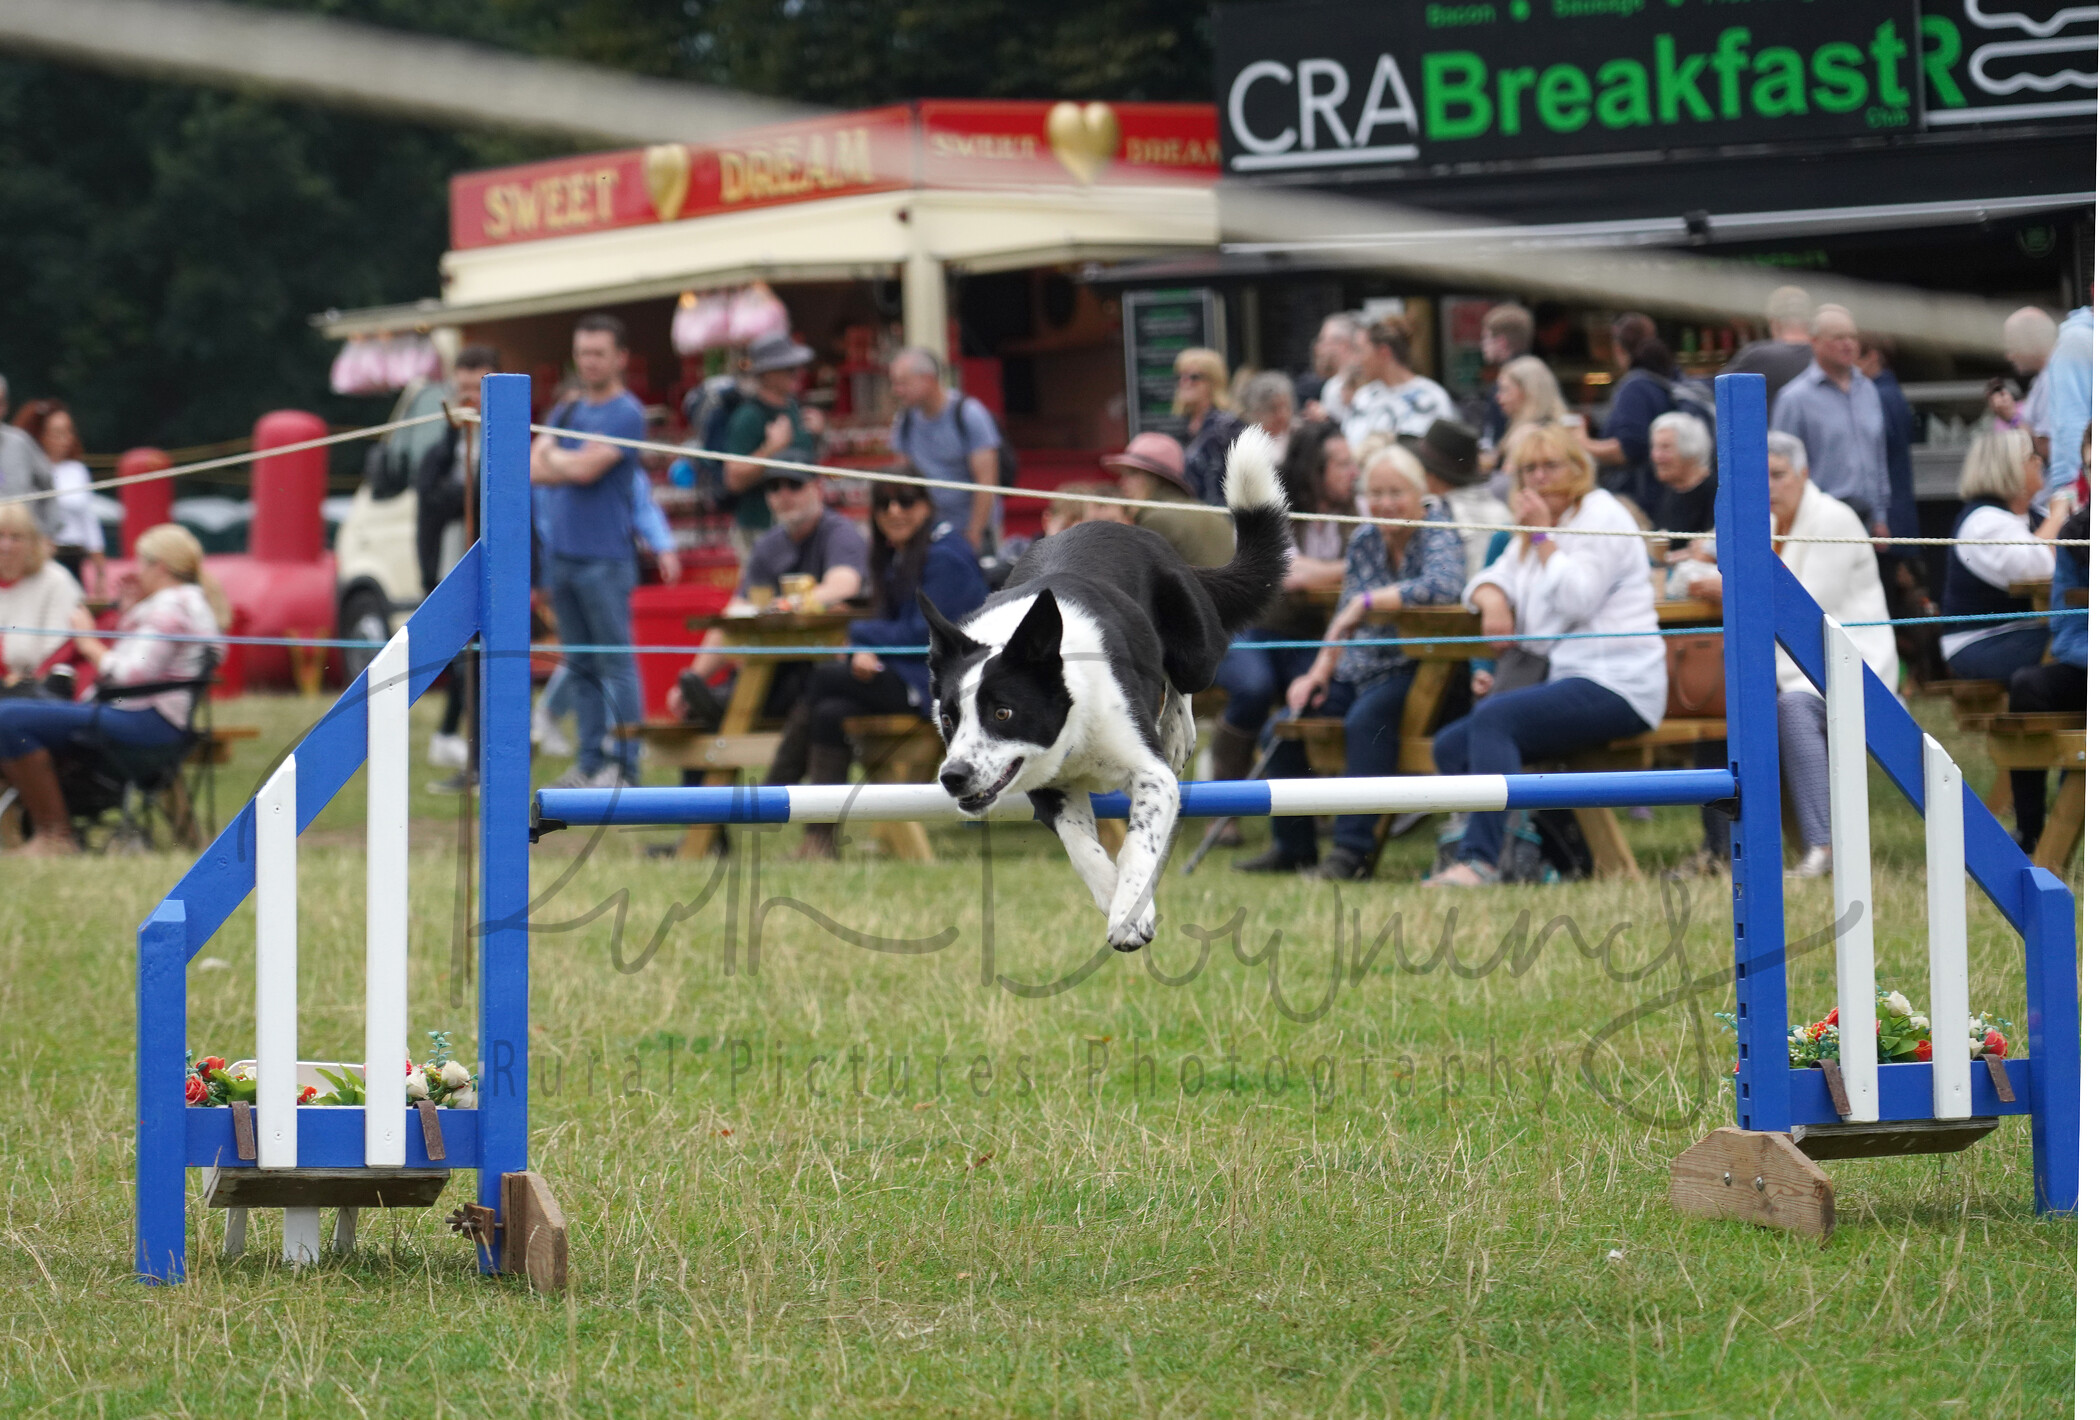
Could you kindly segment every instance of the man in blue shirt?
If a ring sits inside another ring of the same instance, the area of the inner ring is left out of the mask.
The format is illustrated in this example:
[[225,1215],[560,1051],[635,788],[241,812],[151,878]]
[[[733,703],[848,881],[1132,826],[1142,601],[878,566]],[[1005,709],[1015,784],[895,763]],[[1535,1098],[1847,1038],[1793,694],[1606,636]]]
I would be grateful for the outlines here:
[[[535,438],[531,455],[531,482],[544,487],[545,541],[541,580],[552,600],[562,640],[569,645],[631,645],[631,595],[635,585],[634,479],[640,465],[634,449],[545,433]],[[616,740],[617,761],[608,761],[603,748],[608,726],[631,730],[641,719],[639,679],[632,652],[569,652],[567,663],[582,680],[577,705],[579,744],[576,765],[556,782],[563,787],[610,787],[639,780],[639,740],[630,734]],[[567,430],[640,440],[646,431],[643,407],[623,385],[628,356],[624,323],[610,314],[593,314],[577,322],[571,350],[581,395],[560,405],[545,422]]]
[[[1001,432],[983,403],[941,385],[941,361],[930,351],[915,347],[900,351],[889,367],[892,393],[900,409],[891,431],[892,448],[912,465],[920,477],[969,483],[989,489],[998,487]],[[973,551],[984,550],[987,531],[999,525],[992,493],[969,493],[959,489],[937,488],[929,490],[938,520],[963,533]]]
[[2092,418],[2093,354],[2094,329],[2093,310],[2090,305],[2071,312],[2060,325],[2056,342],[2040,377],[2046,390],[2045,406],[2033,432],[2049,440],[2045,498],[2053,499],[2076,482],[2080,469],[2080,446],[2084,431]]
[[1840,305],[1824,305],[1811,322],[1812,362],[1782,390],[1774,405],[1771,428],[1800,437],[1807,449],[1811,474],[1818,487],[1852,507],[1874,536],[1889,536],[1890,484],[1885,441],[1886,426],[1880,390],[1858,367],[1860,341],[1851,313]]

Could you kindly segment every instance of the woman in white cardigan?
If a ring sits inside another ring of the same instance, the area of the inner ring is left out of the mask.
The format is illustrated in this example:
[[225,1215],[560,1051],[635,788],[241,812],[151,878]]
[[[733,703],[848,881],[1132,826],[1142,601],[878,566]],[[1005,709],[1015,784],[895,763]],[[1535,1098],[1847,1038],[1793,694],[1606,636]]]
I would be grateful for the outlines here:
[[[71,574],[50,556],[50,547],[28,504],[0,504],[0,627],[69,628],[83,592]],[[0,631],[0,695],[18,694],[36,685],[43,663],[68,644],[67,635],[37,636],[27,631]]]
[[[1768,458],[1774,534],[1781,560],[1825,612],[1840,622],[1887,622],[1889,615],[1873,547],[1856,512],[1810,482],[1805,444],[1793,435],[1775,431],[1768,434]],[[1789,877],[1819,877],[1829,874],[1831,861],[1827,734],[1824,701],[1786,652],[1777,651],[1778,707],[1781,768],[1806,850]],[[1864,665],[1893,690],[1899,658],[1893,628],[1884,625],[1846,627]],[[1720,600],[1719,573],[1709,573],[1692,581],[1692,595]],[[1806,542],[1805,538],[1859,539],[1848,543]]]
[[[1518,641],[1573,632],[1614,633],[1603,637],[1533,641],[1525,647],[1545,659],[1544,681],[1513,689],[1500,685],[1466,717],[1445,727],[1433,742],[1440,773],[1515,774],[1529,761],[1571,753],[1642,733],[1661,721],[1668,685],[1646,548],[1630,515],[1616,498],[1595,486],[1595,464],[1567,428],[1542,424],[1520,431],[1509,440],[1507,459],[1520,484],[1511,507],[1519,525],[1555,529],[1514,536],[1501,555],[1469,582],[1463,600],[1481,613],[1483,634]],[[1470,887],[1496,881],[1505,823],[1501,812],[1475,812],[1450,866],[1429,880],[1433,885]]]

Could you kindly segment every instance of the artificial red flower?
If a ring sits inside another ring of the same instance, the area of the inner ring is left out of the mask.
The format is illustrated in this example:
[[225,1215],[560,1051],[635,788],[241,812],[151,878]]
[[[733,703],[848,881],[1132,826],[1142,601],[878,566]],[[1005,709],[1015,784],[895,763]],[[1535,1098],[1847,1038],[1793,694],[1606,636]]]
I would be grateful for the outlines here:
[[185,1089],[186,1103],[192,1105],[203,1104],[208,1097],[208,1088],[204,1080],[192,1074],[187,1078]]
[[1839,1024],[1839,1011],[1837,1007],[1834,1007],[1825,1019],[1825,1024],[1833,1026]]
[[297,1101],[300,1105],[309,1103],[319,1094],[315,1086],[306,1086],[301,1089]]
[[2007,1041],[1997,1029],[1990,1029],[1984,1035],[1984,1049],[1986,1053],[2002,1057],[2007,1054]]
[[210,1056],[202,1058],[198,1063],[198,1072],[204,1076],[215,1070],[225,1070],[226,1062],[222,1057]]
[[1932,1048],[1930,1040],[1920,1040],[1915,1047],[1915,1058],[1919,1061],[1929,1061],[1932,1057]]
[[1810,1024],[1807,1028],[1807,1034],[1812,1039],[1820,1039],[1831,1027],[1829,1021],[1819,1021]]

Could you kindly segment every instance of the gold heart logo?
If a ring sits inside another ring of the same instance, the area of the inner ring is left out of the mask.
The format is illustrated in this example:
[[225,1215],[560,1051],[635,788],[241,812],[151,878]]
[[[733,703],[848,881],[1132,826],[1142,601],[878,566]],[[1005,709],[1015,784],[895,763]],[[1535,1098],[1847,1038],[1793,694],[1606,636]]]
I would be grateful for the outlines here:
[[660,220],[669,221],[676,217],[682,208],[690,184],[690,161],[686,146],[672,143],[647,147],[641,157],[645,185],[652,204]]
[[1046,136],[1052,152],[1066,169],[1082,184],[1091,184],[1105,165],[1114,159],[1120,148],[1120,125],[1110,105],[1097,101],[1083,105],[1065,100],[1053,106],[1046,121]]

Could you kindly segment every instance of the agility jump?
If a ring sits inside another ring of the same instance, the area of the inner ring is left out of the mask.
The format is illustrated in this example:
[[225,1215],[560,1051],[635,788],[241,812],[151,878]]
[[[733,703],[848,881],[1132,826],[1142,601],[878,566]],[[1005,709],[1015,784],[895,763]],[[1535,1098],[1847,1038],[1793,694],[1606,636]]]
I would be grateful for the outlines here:
[[[529,380],[517,374],[485,379],[480,540],[140,927],[136,1271],[145,1281],[179,1282],[187,1273],[187,1169],[210,1169],[209,1204],[287,1209],[287,1254],[318,1251],[318,1207],[428,1206],[452,1169],[478,1172],[476,1200],[456,1217],[486,1272],[527,1271],[537,1286],[561,1285],[566,1227],[526,1156],[530,1088],[528,843],[561,827],[961,819],[955,800],[938,785],[529,791]],[[2053,875],[2032,865],[1891,692],[1861,670],[1848,636],[1823,614],[1771,549],[1762,377],[1719,379],[1718,559],[1723,572],[1729,752],[1725,770],[1184,783],[1180,812],[1198,817],[1719,803],[1733,815],[1730,858],[1739,1034],[1734,1126],[1711,1134],[1673,1163],[1672,1201],[1688,1211],[1828,1234],[1833,1210],[1830,1181],[1813,1159],[1962,1149],[2010,1115],[2031,1115],[2035,1209],[2065,1213],[2076,1206],[2079,1068],[2073,897]],[[1867,1032],[1843,1033],[1836,1069],[1789,1069],[1775,645],[1791,656],[1828,701],[1835,862],[1832,927],[1800,950],[1834,939],[1841,1014],[1872,1019],[1874,967],[1865,782],[1870,755],[1926,820],[1931,1017],[1949,1038],[1928,1063],[1877,1064]],[[477,635],[481,642],[478,1050],[482,1083],[474,1109],[418,1110],[371,1087],[392,1077],[406,1042],[406,708]],[[367,1102],[364,1109],[296,1105],[296,836],[369,757],[373,782],[368,894]],[[185,1106],[186,967],[252,890],[259,892],[257,1110]],[[2025,941],[2028,1058],[1969,1060],[1965,876],[1974,880]],[[999,821],[1032,817],[1028,799],[1014,794],[982,815]],[[1097,795],[1097,817],[1128,813],[1121,795]]]

